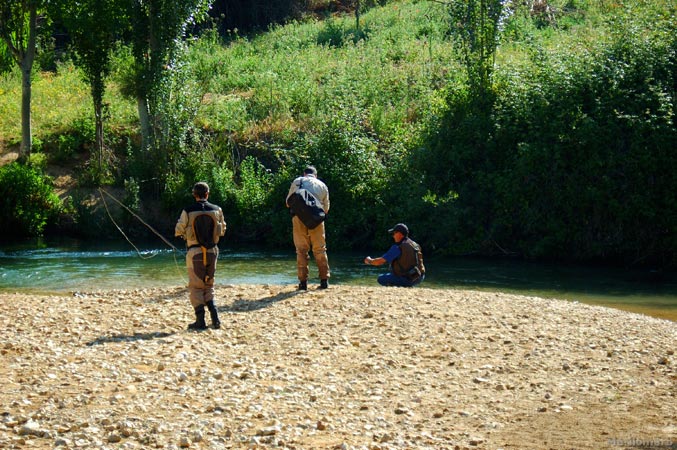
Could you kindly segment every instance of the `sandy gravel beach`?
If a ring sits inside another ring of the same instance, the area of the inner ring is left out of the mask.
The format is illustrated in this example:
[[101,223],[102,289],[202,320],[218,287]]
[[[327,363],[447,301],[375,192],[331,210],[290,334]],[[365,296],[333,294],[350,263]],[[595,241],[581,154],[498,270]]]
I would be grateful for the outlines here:
[[73,293],[66,295],[0,294],[1,319],[0,344],[0,449],[280,448],[299,449],[589,449],[674,448],[677,444],[677,323],[617,310],[558,300],[470,291],[337,286],[300,293],[292,285],[217,286],[222,329],[197,332],[185,330],[193,318],[184,287],[140,290]]

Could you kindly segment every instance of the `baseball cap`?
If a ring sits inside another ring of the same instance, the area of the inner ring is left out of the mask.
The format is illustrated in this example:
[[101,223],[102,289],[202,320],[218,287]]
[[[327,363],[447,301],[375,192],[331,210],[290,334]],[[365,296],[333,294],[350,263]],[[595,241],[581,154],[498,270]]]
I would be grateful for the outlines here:
[[392,228],[387,231],[390,233],[399,232],[403,234],[404,236],[408,236],[409,232],[408,228],[405,224],[401,223],[398,223]]

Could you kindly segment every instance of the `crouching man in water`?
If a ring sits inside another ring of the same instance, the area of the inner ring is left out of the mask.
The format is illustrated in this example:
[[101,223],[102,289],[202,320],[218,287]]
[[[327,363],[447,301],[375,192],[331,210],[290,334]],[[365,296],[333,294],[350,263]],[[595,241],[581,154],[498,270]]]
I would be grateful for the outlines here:
[[214,278],[219,251],[217,244],[220,237],[224,235],[226,230],[226,224],[222,209],[218,206],[208,202],[209,186],[203,182],[198,182],[193,186],[192,193],[196,201],[182,211],[175,228],[175,236],[185,238],[187,247],[186,262],[189,279],[189,291],[190,301],[195,311],[196,321],[187,327],[193,330],[203,330],[207,328],[205,321],[205,307],[210,311],[212,326],[216,329],[221,328],[217,310],[214,301]]
[[365,264],[379,266],[389,262],[390,266],[390,272],[380,275],[377,280],[380,285],[387,286],[391,286],[410,287],[416,285],[425,279],[425,267],[423,263],[423,256],[419,245],[408,237],[409,233],[408,227],[400,222],[387,232],[391,233],[395,242],[390,248],[382,257],[374,258],[367,256],[364,261]]

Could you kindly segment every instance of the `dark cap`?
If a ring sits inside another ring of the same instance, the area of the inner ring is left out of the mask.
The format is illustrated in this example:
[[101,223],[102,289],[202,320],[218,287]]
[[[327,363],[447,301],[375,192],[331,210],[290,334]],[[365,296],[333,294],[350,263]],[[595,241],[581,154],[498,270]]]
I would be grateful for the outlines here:
[[204,198],[209,191],[209,187],[207,183],[205,182],[197,182],[193,187],[192,192],[200,198]]
[[405,237],[408,236],[409,232],[408,228],[405,224],[401,223],[398,223],[392,228],[387,231],[390,233],[399,232],[403,234]]
[[317,171],[315,167],[311,165],[305,168],[303,172],[306,175],[313,175],[317,176]]

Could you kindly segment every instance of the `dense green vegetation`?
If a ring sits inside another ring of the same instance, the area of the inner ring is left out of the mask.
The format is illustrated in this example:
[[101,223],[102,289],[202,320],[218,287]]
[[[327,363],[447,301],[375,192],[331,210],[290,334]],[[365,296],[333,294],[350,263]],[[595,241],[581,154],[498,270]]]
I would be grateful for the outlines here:
[[44,176],[38,169],[24,165],[10,164],[0,167],[0,198],[2,198],[2,209],[0,213],[0,227],[5,233],[21,236],[32,236],[41,234],[48,223],[55,221],[62,208],[62,204],[53,191],[49,178]]
[[[56,58],[55,72],[35,71],[33,107],[34,148],[51,162],[74,166],[81,191],[73,192],[79,232],[86,233],[95,210],[77,202],[87,188],[108,182],[125,189],[125,200],[164,232],[169,233],[195,179],[207,180],[212,187],[212,200],[222,205],[228,217],[231,242],[289,246],[291,225],[283,202],[290,182],[307,162],[315,164],[331,191],[332,207],[327,228],[331,248],[384,246],[389,238],[383,231],[396,222],[405,221],[426,250],[449,254],[507,254],[528,257],[673,266],[677,263],[677,147],[675,115],[677,44],[674,1],[656,0],[630,2],[579,0],[515,3],[496,17],[496,29],[478,29],[488,39],[480,41],[467,29],[472,17],[462,4],[407,0],[373,6],[362,13],[358,29],[354,14],[296,20],[252,36],[206,28],[199,37],[190,38],[163,82],[163,100],[158,103],[171,136],[161,155],[151,155],[141,146],[137,106],[125,90],[132,75],[133,51],[122,45],[115,50],[103,102],[107,105],[106,138],[108,171],[102,171],[89,154],[96,136],[91,101],[79,70],[65,57]],[[0,78],[0,145],[15,146],[20,142],[20,74],[16,71]]]

